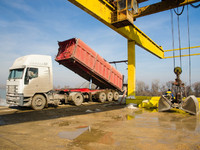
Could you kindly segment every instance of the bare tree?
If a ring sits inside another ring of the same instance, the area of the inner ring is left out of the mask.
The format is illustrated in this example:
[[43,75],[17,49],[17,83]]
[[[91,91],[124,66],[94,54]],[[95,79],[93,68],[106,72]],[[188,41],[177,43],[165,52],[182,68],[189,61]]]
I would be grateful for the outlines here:
[[159,80],[154,80],[152,83],[151,92],[153,96],[155,96],[160,95],[159,90]]
[[149,87],[148,85],[145,85],[144,90],[146,94],[144,95],[146,96],[150,96],[150,92]]
[[164,93],[168,90],[167,89],[166,85],[163,85],[163,84],[159,87],[161,94],[166,94]]
[[191,86],[185,86],[185,91],[186,97],[190,95],[193,95],[194,94],[192,90]]
[[[172,85],[173,81],[169,81],[165,83],[167,84],[160,84],[159,80],[154,80],[151,85],[151,88],[149,88],[149,86],[144,83],[146,82],[140,81],[136,81],[136,95],[139,96],[159,96],[165,94],[165,92],[169,89],[171,89],[173,92],[173,87]],[[186,94],[183,96],[195,95],[197,97],[199,97],[200,95],[200,82],[197,82],[193,84],[192,87],[188,86],[185,84],[185,93],[182,94]]]
[[136,81],[136,95],[141,96],[149,96],[150,94],[149,90],[149,86],[144,83],[146,82],[140,81]]
[[136,81],[136,94],[139,95],[143,94],[145,85],[146,84],[142,81]]
[[194,90],[194,93],[196,97],[200,96],[200,82],[195,82],[192,86]]

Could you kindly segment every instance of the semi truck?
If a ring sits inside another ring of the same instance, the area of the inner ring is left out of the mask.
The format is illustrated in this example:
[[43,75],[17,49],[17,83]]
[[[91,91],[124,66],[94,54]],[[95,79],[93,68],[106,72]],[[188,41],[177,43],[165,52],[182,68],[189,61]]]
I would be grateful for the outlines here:
[[119,96],[119,92],[122,92],[123,86],[123,75],[118,71],[98,54],[81,40],[76,38],[74,38],[64,41],[58,42],[58,46],[59,46],[57,55],[55,59],[58,63],[66,67],[97,86],[96,89],[87,88],[61,89],[53,89],[52,57],[51,56],[43,55],[29,55],[20,57],[15,60],[13,64],[9,70],[9,76],[7,80],[6,91],[6,100],[8,104],[12,105],[32,107],[35,110],[40,110],[46,107],[50,104],[56,105],[63,104],[73,103],[74,105],[79,106],[85,101],[93,100],[97,100],[102,103],[106,101],[118,100]]

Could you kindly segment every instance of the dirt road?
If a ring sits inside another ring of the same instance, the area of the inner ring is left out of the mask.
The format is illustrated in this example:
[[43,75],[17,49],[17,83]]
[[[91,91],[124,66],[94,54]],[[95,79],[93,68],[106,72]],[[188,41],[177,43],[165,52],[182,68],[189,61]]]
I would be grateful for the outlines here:
[[[165,113],[159,113],[154,110],[150,111],[142,109],[131,109],[125,108],[125,105],[119,105],[112,103],[108,104],[90,103],[82,106],[78,107],[68,105],[55,108],[52,107],[41,111],[35,111],[30,109],[20,108],[22,109],[0,107],[0,149],[29,149],[46,149],[51,150],[55,149],[62,150],[70,149],[79,150],[85,149],[87,150],[109,149],[123,150],[121,149],[142,150],[192,150],[190,149],[199,150],[200,148],[200,126],[199,117],[183,114],[171,112]],[[81,132],[85,127],[87,130],[74,139],[69,139],[69,137]],[[64,137],[60,136],[64,132]]]

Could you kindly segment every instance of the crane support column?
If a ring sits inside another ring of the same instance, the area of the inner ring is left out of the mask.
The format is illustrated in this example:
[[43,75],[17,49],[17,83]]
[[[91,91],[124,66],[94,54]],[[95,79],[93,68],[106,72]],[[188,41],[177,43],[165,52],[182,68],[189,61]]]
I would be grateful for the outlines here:
[[135,82],[136,84],[135,72],[136,74],[135,61],[135,41],[131,40],[128,40],[128,92],[127,99],[135,99],[135,95],[136,87]]

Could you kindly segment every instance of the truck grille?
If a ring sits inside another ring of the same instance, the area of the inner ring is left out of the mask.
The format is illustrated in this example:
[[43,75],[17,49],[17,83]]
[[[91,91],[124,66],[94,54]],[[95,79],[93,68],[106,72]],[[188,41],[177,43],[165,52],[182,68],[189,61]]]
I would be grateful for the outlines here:
[[16,94],[18,89],[18,86],[16,85],[8,85],[7,88],[7,94]]

